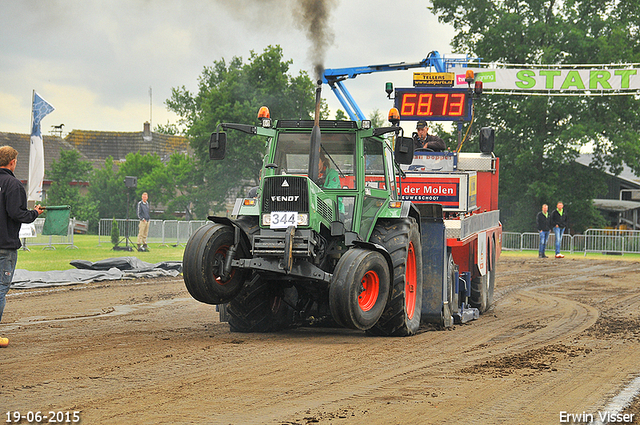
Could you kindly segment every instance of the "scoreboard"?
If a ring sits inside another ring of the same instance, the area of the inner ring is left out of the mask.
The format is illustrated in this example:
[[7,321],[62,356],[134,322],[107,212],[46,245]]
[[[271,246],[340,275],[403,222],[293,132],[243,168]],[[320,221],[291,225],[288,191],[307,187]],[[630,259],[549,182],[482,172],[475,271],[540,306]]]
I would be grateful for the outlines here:
[[395,107],[399,110],[401,120],[454,121],[471,121],[471,108],[472,96],[467,89],[422,87],[415,88],[399,88],[395,89]]

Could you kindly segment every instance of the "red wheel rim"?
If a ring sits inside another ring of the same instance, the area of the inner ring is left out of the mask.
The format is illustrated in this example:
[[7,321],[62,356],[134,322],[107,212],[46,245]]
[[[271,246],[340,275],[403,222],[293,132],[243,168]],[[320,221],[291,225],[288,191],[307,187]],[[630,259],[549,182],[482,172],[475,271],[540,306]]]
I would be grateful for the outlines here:
[[409,319],[412,319],[415,312],[417,292],[416,294],[417,286],[417,274],[415,252],[414,247],[412,242],[410,242],[408,252],[405,276],[405,298],[407,315]]
[[[215,252],[214,257],[217,261],[221,261],[224,263],[226,259],[226,255],[230,246],[228,245],[224,245],[219,247],[217,251]],[[231,281],[236,270],[232,270],[228,279],[223,281],[222,278],[214,273],[212,273],[215,278],[216,282],[220,285],[224,285]]]
[[361,287],[362,291],[358,297],[358,303],[360,307],[363,311],[368,311],[372,309],[376,303],[379,293],[379,287],[380,283],[378,274],[373,271],[368,271],[363,277],[361,281]]

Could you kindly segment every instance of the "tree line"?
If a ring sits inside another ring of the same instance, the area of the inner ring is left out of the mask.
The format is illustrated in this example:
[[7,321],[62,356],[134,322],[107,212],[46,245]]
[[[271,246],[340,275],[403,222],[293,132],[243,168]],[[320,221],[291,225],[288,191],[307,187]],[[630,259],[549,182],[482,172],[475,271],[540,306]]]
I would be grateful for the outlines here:
[[[591,201],[606,191],[605,174],[597,170],[619,174],[625,164],[640,176],[640,96],[636,96],[562,97],[498,95],[484,97],[475,109],[474,138],[481,126],[493,126],[496,130],[496,154],[501,160],[499,205],[505,230],[516,232],[535,231],[535,215],[543,203],[553,205],[562,200],[568,212],[572,229],[578,233],[590,227],[599,228],[606,223]],[[488,62],[519,64],[609,64],[640,63],[640,2],[623,2],[612,0],[431,0],[430,9],[442,23],[452,25],[457,32],[451,44],[455,53],[467,53]],[[590,170],[577,164],[575,160],[585,148],[594,153]]]
[[[155,131],[188,136],[193,156],[174,152],[166,163],[154,154],[129,153],[121,164],[109,156],[102,167],[94,169],[91,162],[82,160],[77,150],[61,151],[60,159],[53,163],[46,176],[53,182],[46,195],[47,205],[70,205],[72,217],[90,222],[90,229],[95,230],[100,218],[136,218],[135,206],[143,192],[148,192],[152,206],[163,205],[164,211],[160,218],[174,218],[174,213],[184,213],[189,218],[204,219],[210,213],[226,213],[226,200],[230,194],[238,193],[258,183],[265,148],[263,139],[237,132],[231,133],[225,161],[210,161],[208,154],[210,136],[220,122],[257,123],[257,112],[261,106],[268,105],[273,116],[291,118],[310,119],[314,109],[315,84],[304,70],[293,76],[289,72],[292,61],[283,59],[282,49],[278,46],[269,46],[260,55],[252,51],[247,62],[236,56],[228,64],[223,58],[205,67],[199,81],[197,93],[191,93],[184,86],[172,89],[172,95],[166,102],[168,109],[178,113],[179,122],[156,126]],[[126,188],[124,182],[125,176],[137,176],[137,188]],[[87,194],[81,192],[78,182],[88,182]],[[326,119],[328,107],[323,102],[322,117]]]
[[[118,163],[111,157],[106,158],[102,167],[95,169],[90,161],[82,160],[77,150],[61,150],[59,160],[53,162],[51,168],[45,176],[53,181],[46,195],[46,205],[70,205],[71,215],[79,220],[89,221],[90,231],[96,231],[100,218],[137,218],[136,205],[142,193],[147,192],[153,204],[163,206],[164,210],[157,218],[168,219],[175,218],[174,213],[179,212],[189,216],[193,202],[198,200],[193,195],[200,173],[197,169],[195,159],[183,153],[175,153],[164,163],[157,154],[128,153],[123,163]],[[127,188],[125,184],[125,176],[137,176],[137,188]],[[88,186],[86,192],[79,189],[84,183]]]

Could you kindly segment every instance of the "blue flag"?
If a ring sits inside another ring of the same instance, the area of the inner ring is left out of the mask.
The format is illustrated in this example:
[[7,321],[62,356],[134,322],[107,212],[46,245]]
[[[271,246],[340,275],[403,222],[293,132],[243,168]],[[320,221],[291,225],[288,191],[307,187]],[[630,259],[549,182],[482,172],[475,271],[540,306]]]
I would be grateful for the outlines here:
[[33,121],[31,135],[41,136],[41,130],[40,123],[43,118],[50,113],[56,109],[38,94],[39,93],[34,92],[33,101]]
[[28,191],[27,196],[29,200],[42,201],[42,186],[45,169],[44,152],[43,141],[41,133],[41,120],[47,115],[52,112],[55,108],[34,91],[33,96],[32,123],[31,138],[29,160],[29,170]]

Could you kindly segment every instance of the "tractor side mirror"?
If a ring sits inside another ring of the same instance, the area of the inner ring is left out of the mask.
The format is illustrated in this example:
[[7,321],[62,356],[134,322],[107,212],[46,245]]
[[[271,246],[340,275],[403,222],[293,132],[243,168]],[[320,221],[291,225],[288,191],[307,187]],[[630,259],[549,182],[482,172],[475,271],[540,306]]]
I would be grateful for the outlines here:
[[216,132],[211,134],[209,146],[209,158],[212,160],[220,160],[224,159],[226,150],[227,134],[223,132]]
[[495,130],[490,127],[484,127],[480,129],[479,141],[479,145],[480,151],[484,154],[491,154],[494,149],[494,144]]
[[413,138],[403,137],[398,136],[396,140],[394,152],[395,160],[398,164],[409,165],[413,162],[414,152]]

